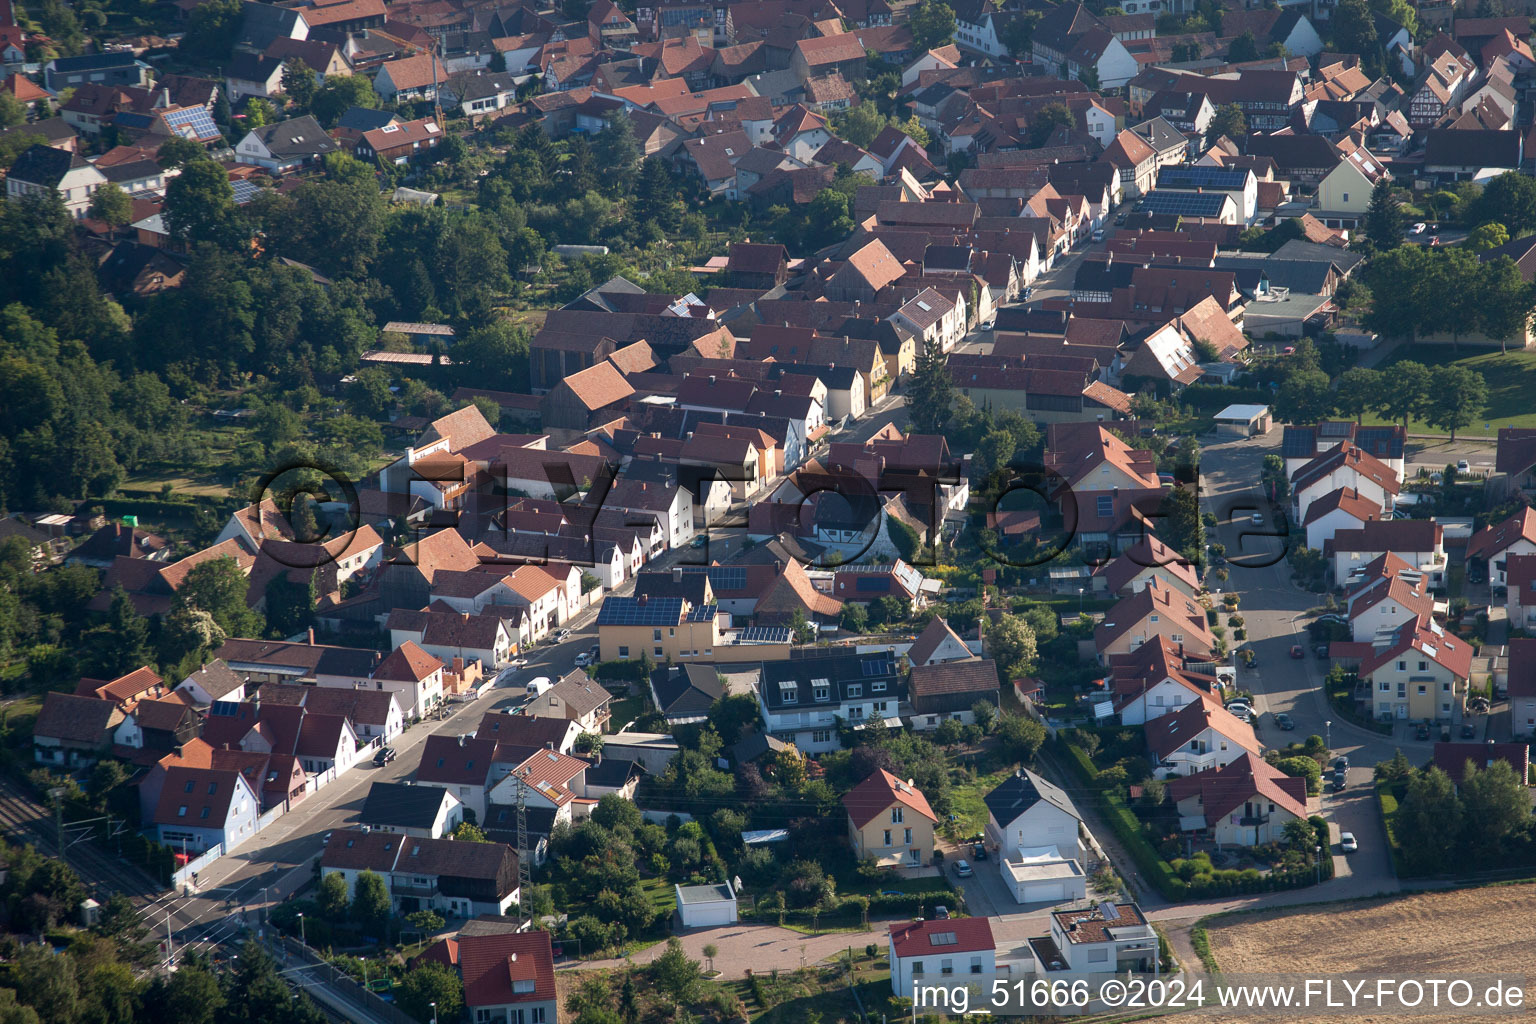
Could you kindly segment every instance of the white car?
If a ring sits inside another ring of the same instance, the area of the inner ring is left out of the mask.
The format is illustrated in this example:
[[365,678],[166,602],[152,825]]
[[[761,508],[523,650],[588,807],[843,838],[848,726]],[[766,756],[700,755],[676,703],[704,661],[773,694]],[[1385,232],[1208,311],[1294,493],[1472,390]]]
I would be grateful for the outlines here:
[[575,657],[574,664],[576,668],[584,668],[592,664],[593,658],[589,652],[582,652]]
[[1356,852],[1358,849],[1358,844],[1355,836],[1350,832],[1341,832],[1341,851],[1347,854]]
[[1469,474],[1471,471],[1470,463],[1465,459],[1461,459],[1456,465],[1456,469],[1459,474]]
[[995,326],[995,319],[989,319],[980,323],[980,330],[983,332],[990,332],[994,330]]
[[1412,224],[1409,233],[1415,235],[1421,235],[1426,231],[1427,225],[1422,222]]

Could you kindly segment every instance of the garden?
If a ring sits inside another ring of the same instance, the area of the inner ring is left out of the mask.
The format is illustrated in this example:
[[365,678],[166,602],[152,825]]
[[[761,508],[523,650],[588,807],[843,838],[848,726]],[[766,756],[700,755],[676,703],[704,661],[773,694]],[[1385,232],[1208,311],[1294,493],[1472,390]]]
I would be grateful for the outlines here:
[[[1168,800],[1166,782],[1153,778],[1151,762],[1146,755],[1143,730],[1131,727],[1079,728],[1064,730],[1051,746],[1051,752],[1070,767],[1142,874],[1169,901],[1303,887],[1332,877],[1332,855],[1318,857],[1314,848],[1330,849],[1327,824],[1320,816],[1288,823],[1283,840],[1237,851],[1195,850],[1195,842],[1179,829],[1177,808]],[[1273,756],[1272,763],[1284,773],[1307,777],[1309,794],[1317,791],[1327,752],[1320,737],[1310,737],[1305,744],[1294,744]]]

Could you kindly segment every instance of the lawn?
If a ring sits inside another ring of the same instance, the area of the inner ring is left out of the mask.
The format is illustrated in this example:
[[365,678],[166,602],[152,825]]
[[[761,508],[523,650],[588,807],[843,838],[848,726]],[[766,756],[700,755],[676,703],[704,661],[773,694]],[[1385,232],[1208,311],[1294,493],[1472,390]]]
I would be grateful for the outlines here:
[[970,836],[983,831],[988,821],[988,812],[984,802],[985,795],[997,787],[1011,774],[1011,770],[1002,770],[988,774],[978,774],[973,781],[969,778],[953,783],[951,790],[952,811],[961,818],[957,825],[958,835]]
[[[1447,345],[1414,345],[1400,348],[1380,369],[1389,374],[1393,363],[1411,359],[1429,366],[1461,365],[1480,373],[1487,383],[1489,398],[1482,415],[1458,432],[1458,436],[1493,437],[1500,426],[1536,427],[1536,402],[1531,401],[1536,392],[1536,351],[1512,351],[1506,354],[1483,348],[1464,348],[1458,353]],[[1444,432],[1420,420],[1409,419],[1410,433],[1440,434]],[[1378,416],[1367,416],[1367,423],[1392,422]]]

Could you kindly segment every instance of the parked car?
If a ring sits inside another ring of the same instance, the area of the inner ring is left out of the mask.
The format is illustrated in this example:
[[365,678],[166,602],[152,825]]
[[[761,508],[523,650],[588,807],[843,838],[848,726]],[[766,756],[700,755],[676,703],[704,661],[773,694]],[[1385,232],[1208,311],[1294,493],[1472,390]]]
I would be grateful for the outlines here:
[[704,547],[707,543],[707,536],[704,534],[698,534],[691,543],[690,546],[695,549]]
[[1352,832],[1342,832],[1340,846],[1342,852],[1348,854],[1356,852],[1358,848],[1358,844],[1356,838]]
[[1332,778],[1332,787],[1334,792],[1342,791],[1347,788],[1347,779],[1344,773],[1336,773]]
[[978,862],[987,860],[987,853],[984,844],[980,843],[974,843],[972,849],[972,858]]
[[1320,644],[1315,649],[1316,658],[1319,660],[1327,660],[1329,657],[1330,646],[1326,644]]
[[1471,739],[1476,737],[1476,726],[1469,722],[1463,722],[1460,729],[1460,735],[1462,739]]
[[1465,459],[1462,459],[1457,462],[1456,467],[1458,474],[1467,474],[1471,472],[1471,467],[1469,461]]
[[1122,212],[1116,216],[1114,222],[1117,226],[1126,224],[1129,214],[1126,212]]
[[1480,585],[1487,581],[1485,572],[1481,566],[1469,563],[1466,570],[1466,581],[1471,584]]
[[1428,724],[1422,722],[1417,725],[1415,735],[1417,740],[1430,740],[1430,729]]
[[1299,660],[1305,658],[1305,652],[1303,646],[1299,645],[1293,645],[1290,649],[1290,657]]
[[1468,704],[1468,708],[1474,712],[1479,713],[1485,713],[1489,711],[1490,707],[1490,703],[1486,697],[1479,696],[1471,698]]
[[554,686],[554,681],[549,677],[545,676],[541,676],[527,682],[525,690],[527,697],[532,698],[540,696]]
[[1103,228],[1093,229],[1091,236],[1093,243],[1102,242],[1106,236]]
[[1339,755],[1332,761],[1332,765],[1336,772],[1344,769],[1346,772],[1350,765],[1348,755]]
[[936,905],[934,909],[935,911],[935,919],[942,920],[949,919],[950,913],[946,905]]
[[995,328],[995,318],[981,322],[980,330],[984,332],[992,332]]
[[377,751],[373,759],[375,766],[382,767],[395,760],[397,756],[397,752],[391,747],[384,747]]
[[585,668],[592,664],[593,658],[589,652],[581,652],[576,657],[574,661],[575,668]]
[[556,635],[556,643],[563,643],[568,641],[572,635],[569,629],[561,628]]
[[1295,724],[1291,717],[1286,713],[1279,713],[1274,716],[1276,724],[1282,731],[1291,731],[1295,729]]
[[1421,221],[1413,224],[1409,230],[1409,233],[1413,235],[1423,235],[1427,229],[1427,225]]
[[971,866],[967,860],[962,859],[955,862],[954,871],[956,877],[963,878],[972,876],[973,870]]

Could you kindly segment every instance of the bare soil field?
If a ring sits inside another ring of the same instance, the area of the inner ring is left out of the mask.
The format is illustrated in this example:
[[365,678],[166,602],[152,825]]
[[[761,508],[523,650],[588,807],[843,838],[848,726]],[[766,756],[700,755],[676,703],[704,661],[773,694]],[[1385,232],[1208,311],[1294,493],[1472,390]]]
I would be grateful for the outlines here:
[[1448,977],[1498,974],[1526,976],[1525,1010],[1512,1014],[1467,1016],[1444,1014],[1365,1013],[1358,1016],[1289,1015],[1206,1011],[1189,1016],[1202,1021],[1251,1021],[1278,1022],[1357,1021],[1384,1024],[1401,1022],[1530,1020],[1536,991],[1536,914],[1536,885],[1524,884],[1466,890],[1422,893],[1386,899],[1236,917],[1213,923],[1208,929],[1211,949],[1223,974],[1278,973],[1324,977],[1332,974],[1359,973],[1417,977]]

